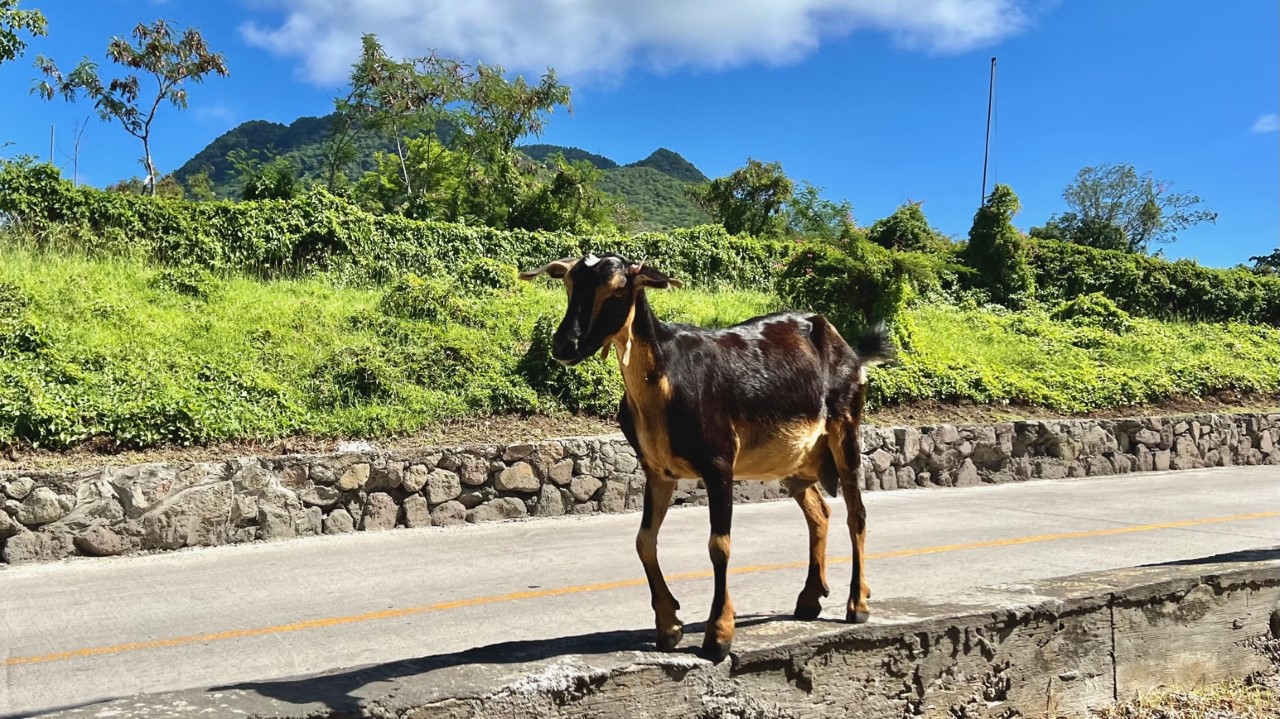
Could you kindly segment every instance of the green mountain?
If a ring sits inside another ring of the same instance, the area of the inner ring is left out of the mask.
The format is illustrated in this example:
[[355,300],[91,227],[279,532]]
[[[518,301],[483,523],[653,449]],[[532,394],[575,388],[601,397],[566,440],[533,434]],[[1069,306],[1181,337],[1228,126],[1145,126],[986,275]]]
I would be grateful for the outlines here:
[[[642,214],[640,225],[646,229],[666,229],[709,223],[709,217],[685,196],[685,188],[691,183],[705,182],[707,178],[697,167],[677,153],[661,147],[643,160],[624,166],[609,158],[577,148],[547,144],[530,144],[518,148],[523,154],[540,163],[559,151],[569,160],[586,160],[602,170],[601,189],[622,198],[626,204]],[[333,115],[321,117],[303,117],[288,125],[266,121],[249,121],[221,135],[175,171],[176,178],[185,183],[198,172],[206,171],[218,197],[236,197],[239,191],[239,182],[230,155],[237,150],[256,155],[261,159],[283,156],[293,161],[304,181],[318,180],[324,177],[325,144],[329,137]],[[350,171],[353,178],[372,168],[375,152],[394,152],[394,145],[384,138],[367,134],[356,140],[357,159]]]
[[670,176],[688,183],[701,183],[710,180],[697,167],[677,153],[665,148],[660,148],[644,159],[626,166],[651,168]]
[[547,144],[532,144],[518,147],[519,151],[538,162],[544,162],[552,155],[558,152],[562,154],[566,160],[573,162],[584,160],[589,162],[599,169],[604,170],[611,170],[619,167],[618,163],[606,157],[574,147],[569,147]]

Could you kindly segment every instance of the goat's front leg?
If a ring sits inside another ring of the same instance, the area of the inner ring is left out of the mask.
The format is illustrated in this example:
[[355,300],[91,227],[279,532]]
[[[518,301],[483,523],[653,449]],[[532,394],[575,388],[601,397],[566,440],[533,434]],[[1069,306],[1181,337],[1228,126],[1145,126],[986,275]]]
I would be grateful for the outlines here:
[[735,631],[735,613],[727,588],[727,567],[730,555],[730,535],[733,505],[731,464],[729,468],[718,468],[704,474],[710,508],[711,532],[709,542],[709,552],[714,572],[714,597],[704,637],[703,652],[705,657],[715,662],[721,661],[729,655]]
[[657,632],[657,647],[663,651],[672,651],[683,638],[683,626],[677,615],[680,605],[670,592],[658,563],[657,554],[657,536],[671,502],[675,481],[661,477],[658,473],[646,471],[646,481],[641,526],[636,538],[636,548],[644,568],[649,585]]

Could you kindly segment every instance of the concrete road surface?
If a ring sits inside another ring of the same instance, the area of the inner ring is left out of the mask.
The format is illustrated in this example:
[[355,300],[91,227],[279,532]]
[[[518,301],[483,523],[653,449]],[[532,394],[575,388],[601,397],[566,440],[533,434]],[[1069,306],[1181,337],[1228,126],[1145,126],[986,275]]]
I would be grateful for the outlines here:
[[[23,716],[127,695],[273,679],[451,652],[513,640],[532,640],[652,627],[648,591],[632,544],[639,516],[630,514],[341,536],[113,559],[89,559],[0,570],[0,716]],[[961,489],[876,492],[867,495],[873,620],[876,599],[907,595],[936,597],[974,586],[1182,559],[1280,544],[1280,467],[1218,469]],[[737,506],[733,531],[731,594],[740,616],[790,612],[804,580],[807,541],[804,520],[793,502]],[[711,601],[705,508],[673,509],[660,536],[660,556],[687,625],[704,621]],[[842,617],[849,570],[843,505],[833,500],[827,616]]]

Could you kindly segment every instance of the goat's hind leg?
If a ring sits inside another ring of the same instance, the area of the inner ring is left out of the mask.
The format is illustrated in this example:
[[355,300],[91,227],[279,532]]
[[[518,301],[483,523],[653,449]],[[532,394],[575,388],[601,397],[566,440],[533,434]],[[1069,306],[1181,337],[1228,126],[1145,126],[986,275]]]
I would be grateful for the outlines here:
[[829,445],[837,467],[840,488],[847,507],[847,519],[852,545],[852,574],[849,599],[846,608],[846,622],[861,623],[868,621],[870,591],[865,578],[865,565],[866,511],[861,494],[858,478],[858,471],[861,461],[859,442],[859,422],[847,416],[831,422],[828,437]]
[[794,615],[799,620],[812,620],[818,617],[822,609],[821,599],[830,595],[826,579],[826,544],[830,510],[820,491],[816,482],[808,482],[795,478],[789,478],[783,482],[790,494],[798,503],[804,515],[809,531],[809,564],[806,582],[797,599]]
[[673,480],[663,478],[652,472],[647,472],[641,526],[636,538],[636,548],[644,568],[649,585],[657,632],[657,647],[663,651],[672,651],[683,638],[683,625],[676,614],[680,606],[669,590],[657,560],[657,541],[658,533],[671,502],[675,484]]

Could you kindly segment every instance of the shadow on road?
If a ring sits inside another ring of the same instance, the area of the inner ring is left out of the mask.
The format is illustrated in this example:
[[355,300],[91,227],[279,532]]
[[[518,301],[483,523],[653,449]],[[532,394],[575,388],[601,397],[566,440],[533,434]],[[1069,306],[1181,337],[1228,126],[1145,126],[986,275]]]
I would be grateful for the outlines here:
[[[232,691],[249,692],[292,705],[322,705],[336,716],[358,715],[362,701],[369,698],[363,688],[405,677],[435,673],[449,673],[448,677],[441,676],[438,685],[449,686],[451,694],[457,696],[459,687],[474,681],[478,687],[491,688],[490,675],[502,672],[502,665],[543,661],[569,656],[590,662],[590,656],[626,652],[652,652],[654,657],[669,656],[696,657],[705,623],[685,624],[686,636],[679,649],[670,654],[658,654],[653,640],[654,630],[599,632],[548,640],[527,640],[507,642],[450,653],[371,665],[347,671],[312,676],[298,679],[243,683],[210,688],[208,692]],[[788,616],[744,616],[737,619],[738,628],[778,621],[794,621]],[[451,673],[447,670],[467,666],[469,674]]]
[[1144,567],[1177,566],[1189,566],[1224,563],[1240,563],[1275,560],[1280,559],[1280,547],[1270,547],[1238,551],[1203,557],[1140,565]]

